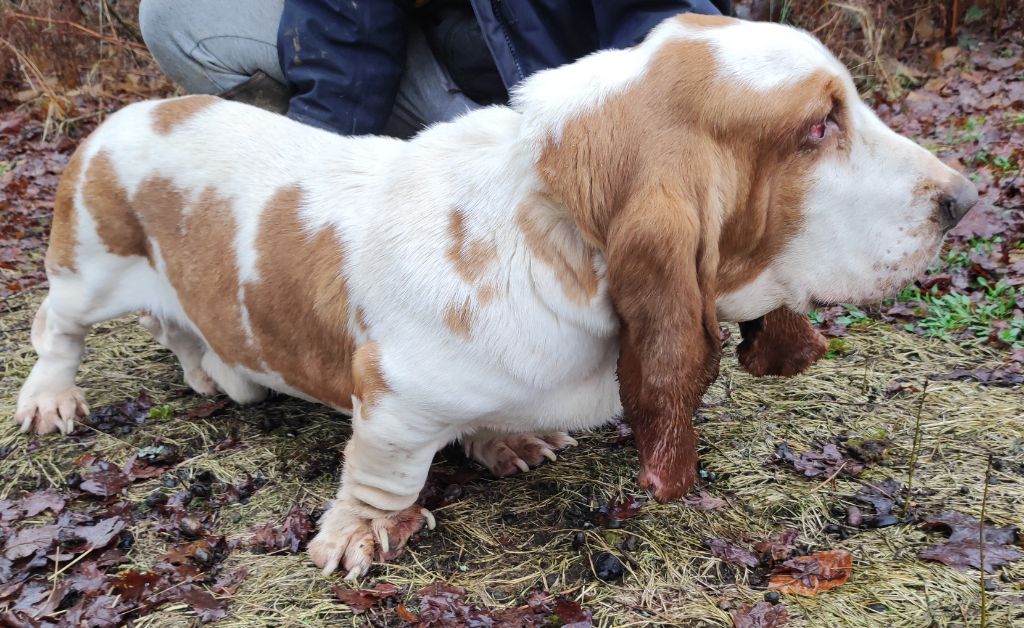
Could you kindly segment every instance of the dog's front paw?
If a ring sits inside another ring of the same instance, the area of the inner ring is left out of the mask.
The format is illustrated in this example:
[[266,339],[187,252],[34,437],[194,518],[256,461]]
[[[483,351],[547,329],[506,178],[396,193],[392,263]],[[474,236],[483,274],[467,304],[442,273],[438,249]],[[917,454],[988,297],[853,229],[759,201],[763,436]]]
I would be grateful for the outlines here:
[[480,433],[467,436],[463,442],[466,455],[486,467],[497,477],[503,477],[526,471],[547,459],[554,462],[557,458],[554,452],[568,446],[577,445],[577,441],[564,432],[529,434],[508,434]]
[[410,537],[426,523],[429,530],[435,527],[434,517],[429,511],[417,505],[387,515],[370,518],[357,514],[359,509],[349,508],[342,502],[333,506],[321,519],[321,529],[307,547],[312,560],[326,575],[341,567],[346,573],[345,578],[351,580],[359,578],[367,572],[374,559],[385,561],[398,556]]
[[21,432],[27,432],[34,427],[36,433],[43,434],[58,430],[67,435],[72,431],[75,418],[88,416],[88,407],[85,402],[82,390],[75,385],[62,391],[54,393],[42,391],[34,393],[23,392],[19,400],[14,418],[20,425]]

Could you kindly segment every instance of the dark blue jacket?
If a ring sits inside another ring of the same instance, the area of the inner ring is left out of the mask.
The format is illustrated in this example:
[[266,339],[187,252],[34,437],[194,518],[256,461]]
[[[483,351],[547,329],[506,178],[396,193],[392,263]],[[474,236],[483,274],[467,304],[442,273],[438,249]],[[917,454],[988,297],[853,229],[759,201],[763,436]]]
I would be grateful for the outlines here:
[[[345,134],[378,133],[390,115],[405,63],[410,13],[406,2],[391,0],[286,0],[279,28],[278,49],[282,68],[292,94],[288,115],[297,120]],[[627,47],[639,42],[661,20],[684,11],[713,14],[729,11],[729,0],[472,0],[473,10],[505,86],[510,88],[536,71],[568,63],[598,49]]]

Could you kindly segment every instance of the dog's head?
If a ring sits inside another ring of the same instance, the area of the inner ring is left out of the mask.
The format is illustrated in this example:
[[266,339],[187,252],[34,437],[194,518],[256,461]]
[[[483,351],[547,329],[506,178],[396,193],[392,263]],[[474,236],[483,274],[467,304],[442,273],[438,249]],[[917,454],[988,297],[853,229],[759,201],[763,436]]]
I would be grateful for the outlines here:
[[[622,322],[619,373],[624,408],[636,434],[643,465],[641,480],[665,500],[685,492],[694,480],[695,438],[689,419],[707,385],[718,374],[719,320],[756,321],[744,327],[752,346],[781,350],[796,343],[817,343],[811,361],[820,355],[820,338],[790,313],[757,320],[775,310],[802,312],[821,303],[868,303],[892,294],[925,270],[945,234],[978,198],[970,182],[911,141],[889,130],[860,100],[849,73],[821,43],[803,31],[779,25],[684,14],[660,24],[642,44],[628,50],[597,53],[568,66],[535,75],[519,88],[513,101],[523,115],[527,141],[537,143],[537,172],[547,192],[564,205],[584,237],[605,255],[610,296]],[[801,369],[752,358],[744,361],[766,373]],[[755,342],[776,324],[772,341]]]

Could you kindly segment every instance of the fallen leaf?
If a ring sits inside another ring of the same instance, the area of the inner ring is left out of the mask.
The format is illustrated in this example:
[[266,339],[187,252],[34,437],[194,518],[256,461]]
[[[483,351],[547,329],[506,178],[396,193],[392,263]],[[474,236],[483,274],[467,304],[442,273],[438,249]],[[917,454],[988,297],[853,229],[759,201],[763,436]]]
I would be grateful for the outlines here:
[[24,512],[24,517],[32,517],[46,510],[50,510],[53,514],[59,514],[64,508],[66,501],[55,489],[47,489],[46,490],[34,492],[23,498],[20,502],[20,507]]
[[790,464],[806,477],[813,478],[821,477],[826,478],[838,475],[854,476],[864,471],[865,465],[843,455],[835,444],[829,443],[823,446],[821,452],[808,451],[798,455],[793,452],[786,442],[777,444],[775,456],[776,461]]
[[123,472],[110,462],[102,460],[98,460],[92,464],[82,474],[83,480],[78,488],[83,491],[101,497],[109,497],[117,494],[130,484],[130,480]]
[[[120,517],[115,516],[104,519],[93,525],[87,525],[77,526],[71,529],[68,533],[71,537],[79,539],[88,544],[91,549],[99,549],[105,547],[125,528],[126,522]],[[65,534],[62,534],[62,541]]]
[[420,617],[416,614],[408,610],[404,604],[399,604],[396,608],[397,613],[402,620],[409,623],[418,622]]
[[[1018,532],[1017,526],[1009,525],[1002,527],[984,526],[984,533],[981,532],[981,523],[978,519],[968,516],[956,511],[946,511],[939,514],[926,517],[922,527],[929,530],[938,530],[950,533],[949,542],[956,542],[964,540],[973,541],[983,540],[988,544],[1012,545],[1016,543]],[[983,539],[978,538],[983,533]]]
[[254,549],[267,553],[286,550],[294,554],[300,551],[312,535],[315,529],[311,516],[297,505],[293,505],[286,515],[283,523],[279,526],[268,523],[256,531],[250,539],[249,543]]
[[793,528],[788,528],[764,541],[754,544],[754,550],[771,562],[777,562],[789,558],[795,551],[795,543],[799,534],[797,529]]
[[589,628],[592,624],[592,619],[590,611],[582,609],[580,605],[575,601],[562,597],[556,597],[553,613],[554,617],[562,624],[563,628],[567,627],[574,628]]
[[187,417],[192,419],[201,418],[207,418],[218,413],[227,407],[230,402],[226,399],[222,399],[199,404],[191,408],[187,412]]
[[788,560],[773,571],[767,588],[789,594],[808,596],[814,596],[821,592],[836,588],[846,583],[852,572],[852,555],[846,550],[829,550],[798,557]]
[[773,605],[767,602],[759,602],[754,605],[745,604],[730,613],[734,628],[775,628],[785,625],[788,620],[788,611],[783,605]]
[[727,563],[739,565],[752,569],[758,565],[759,561],[758,557],[747,549],[742,548],[723,539],[706,539],[704,543],[710,549],[711,553],[714,557]]
[[728,505],[727,501],[719,497],[710,494],[704,491],[700,491],[697,497],[684,497],[683,502],[689,507],[699,510],[706,511],[717,510]]
[[[98,409],[82,420],[82,423],[100,432],[121,435],[127,434],[133,431],[146,420],[153,403],[145,391],[141,391],[136,398],[121,403],[103,407]],[[79,434],[80,430],[76,430],[75,435]],[[89,434],[88,429],[83,432]]]
[[40,550],[45,550],[50,547],[57,537],[59,530],[57,525],[47,525],[39,527],[21,529],[8,538],[4,547],[4,557],[12,561],[29,556]]
[[983,526],[979,520],[955,511],[948,511],[927,517],[921,527],[930,530],[938,530],[951,534],[947,542],[931,546],[919,552],[919,558],[939,562],[958,569],[975,568],[982,568],[989,573],[993,573],[997,567],[1021,558],[1024,554],[1012,545],[1016,542],[1018,528],[1012,525],[1001,527]]
[[132,604],[136,604],[152,595],[157,589],[157,585],[162,582],[163,578],[160,574],[153,572],[128,571],[117,575],[111,582],[113,589],[123,598]]
[[981,548],[978,540],[970,541],[963,541],[942,543],[921,550],[918,555],[921,559],[939,562],[961,570],[968,568],[982,568],[989,573],[994,573],[997,567],[1021,558],[1024,554],[1012,546],[985,543],[984,554],[984,563],[982,563]]
[[175,598],[189,605],[202,622],[209,622],[221,619],[227,615],[229,600],[216,598],[207,591],[195,585],[187,584],[173,589]]
[[394,585],[386,583],[380,583],[369,589],[353,589],[340,585],[333,586],[333,590],[337,598],[350,607],[355,614],[360,614],[365,612],[371,607],[386,599],[397,596],[400,592],[399,588]]

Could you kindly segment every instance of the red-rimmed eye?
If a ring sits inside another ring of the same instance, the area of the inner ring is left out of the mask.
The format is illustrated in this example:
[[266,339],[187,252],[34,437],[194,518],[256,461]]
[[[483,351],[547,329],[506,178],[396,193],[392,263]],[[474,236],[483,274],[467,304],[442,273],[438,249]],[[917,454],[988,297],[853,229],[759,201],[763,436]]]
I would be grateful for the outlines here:
[[839,130],[838,124],[831,113],[826,118],[811,125],[808,130],[805,139],[805,143],[815,144],[819,144]]

